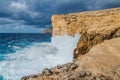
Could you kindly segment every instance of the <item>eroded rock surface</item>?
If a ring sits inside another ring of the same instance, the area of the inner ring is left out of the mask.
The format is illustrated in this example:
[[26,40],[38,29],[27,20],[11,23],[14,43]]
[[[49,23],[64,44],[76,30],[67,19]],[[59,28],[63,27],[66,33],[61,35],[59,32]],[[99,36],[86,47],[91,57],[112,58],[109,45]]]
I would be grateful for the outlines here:
[[116,9],[111,9],[98,11],[94,11],[86,12],[76,13],[64,15],[56,15],[52,16],[53,33],[53,36],[58,35],[63,35],[68,34],[74,36],[76,32],[81,34],[81,37],[78,44],[77,48],[74,50],[77,50],[74,57],[76,58],[79,56],[77,55],[82,55],[87,53],[92,47],[93,46],[102,42],[105,40],[108,40],[114,38],[120,37],[120,8],[114,8]]

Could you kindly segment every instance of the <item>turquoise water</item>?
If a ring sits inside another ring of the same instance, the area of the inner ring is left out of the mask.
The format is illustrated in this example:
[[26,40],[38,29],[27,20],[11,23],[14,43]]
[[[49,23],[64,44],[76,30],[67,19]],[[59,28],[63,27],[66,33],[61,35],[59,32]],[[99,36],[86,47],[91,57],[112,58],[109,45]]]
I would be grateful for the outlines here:
[[[25,69],[23,64],[23,67],[17,68],[19,65],[15,63],[27,62],[27,58],[30,63],[30,59],[24,56],[18,57],[19,56],[28,52],[26,51],[30,49],[30,48],[33,49],[30,47],[36,46],[40,46],[42,42],[43,43],[47,43],[48,41],[48,44],[51,40],[51,34],[0,34],[0,80],[16,80],[20,77],[18,76],[21,76],[25,74],[20,74],[22,73],[21,71],[20,73],[19,75],[17,71],[19,71],[16,69],[22,69],[20,70],[24,69],[23,70]],[[38,43],[39,43],[39,45],[34,45]],[[24,70],[23,72],[24,73]]]
[[20,80],[21,78],[21,77],[25,76],[39,73],[45,68],[51,68],[56,66],[60,64],[64,64],[72,61],[73,59],[73,52],[76,47],[78,41],[81,35],[77,34],[73,37],[68,35],[62,36],[55,36],[51,38],[51,34],[0,34],[0,80]]

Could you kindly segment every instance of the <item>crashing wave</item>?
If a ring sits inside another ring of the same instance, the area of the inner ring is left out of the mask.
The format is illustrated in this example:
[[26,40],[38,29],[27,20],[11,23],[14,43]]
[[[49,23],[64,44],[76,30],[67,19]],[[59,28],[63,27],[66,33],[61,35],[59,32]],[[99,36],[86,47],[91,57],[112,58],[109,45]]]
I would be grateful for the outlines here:
[[[37,73],[41,72],[44,68],[50,68],[55,66],[59,64],[64,64],[72,61],[73,59],[73,51],[76,46],[77,43],[80,37],[80,35],[76,34],[74,37],[66,35],[64,36],[58,36],[52,37],[51,42],[52,43],[34,43],[30,46],[22,50],[18,50],[13,54],[6,54],[5,57],[5,61],[4,59],[1,63],[0,61],[0,76],[2,80],[18,80],[23,76]],[[14,49],[16,49],[15,47]]]

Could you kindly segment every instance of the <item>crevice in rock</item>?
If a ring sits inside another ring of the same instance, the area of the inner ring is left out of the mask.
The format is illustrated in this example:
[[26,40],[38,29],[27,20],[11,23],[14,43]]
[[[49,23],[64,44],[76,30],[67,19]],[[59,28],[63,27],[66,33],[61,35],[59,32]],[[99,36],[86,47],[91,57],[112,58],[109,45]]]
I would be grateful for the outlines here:
[[94,46],[100,43],[104,42],[104,40],[108,40],[113,38],[117,38],[120,37],[120,27],[117,28],[113,30],[108,33],[92,33],[90,34],[86,31],[81,34],[81,37],[77,45],[77,47],[74,51],[74,59],[77,59],[77,57],[80,57],[78,56],[83,55],[89,52],[90,49]]

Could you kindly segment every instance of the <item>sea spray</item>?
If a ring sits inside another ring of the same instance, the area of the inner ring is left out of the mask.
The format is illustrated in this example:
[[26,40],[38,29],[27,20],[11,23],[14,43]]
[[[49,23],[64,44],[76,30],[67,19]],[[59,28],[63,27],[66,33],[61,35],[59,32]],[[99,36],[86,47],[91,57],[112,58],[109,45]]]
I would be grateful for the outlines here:
[[[76,46],[77,43],[80,37],[80,35],[76,34],[74,37],[66,35],[64,36],[58,36],[52,37],[51,42],[51,43],[44,42],[46,43],[41,42],[31,43],[33,44],[29,46],[21,50],[21,49],[16,51],[16,52],[11,54],[7,54],[6,53],[5,58],[4,60],[0,62],[0,74],[2,77],[2,79],[7,80],[20,80],[21,77],[27,75],[39,73],[45,68],[51,68],[59,64],[64,64],[72,61],[73,59],[73,51]],[[14,49],[16,49],[15,47]]]
[[58,63],[63,64],[68,62],[71,62],[73,59],[73,52],[76,47],[77,44],[80,37],[80,35],[79,34],[75,34],[75,36],[73,37],[68,35],[62,36],[56,36],[52,38],[51,43],[54,47],[55,46],[58,50],[57,49],[57,54],[55,58],[56,58],[57,62],[58,61],[62,60],[63,61]]

